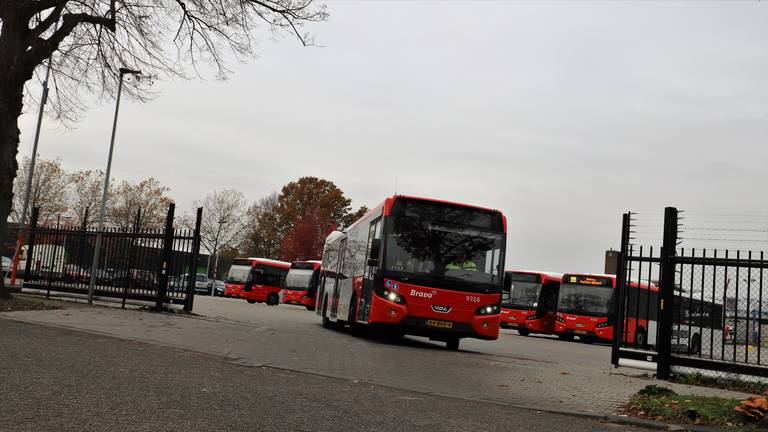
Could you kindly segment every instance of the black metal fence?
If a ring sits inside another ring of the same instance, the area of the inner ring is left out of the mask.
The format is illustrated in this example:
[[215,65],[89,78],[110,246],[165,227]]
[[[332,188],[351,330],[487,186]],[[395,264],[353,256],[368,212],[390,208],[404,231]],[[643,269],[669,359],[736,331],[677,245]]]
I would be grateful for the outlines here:
[[[153,302],[159,311],[166,304],[181,304],[187,312],[193,307],[195,277],[181,278],[183,274],[196,275],[200,241],[200,222],[203,209],[198,209],[195,229],[174,228],[175,207],[172,203],[169,207],[164,229],[142,229],[141,209],[137,212],[133,227],[128,229],[109,228],[103,231],[85,227],[59,226],[42,226],[37,223],[38,209],[33,209],[31,223],[24,231],[25,244],[20,251],[19,275],[23,280],[22,287],[47,291],[47,296],[52,292],[84,294],[92,297],[106,297],[121,301],[124,308],[127,300],[137,300]],[[92,270],[97,245],[99,249],[96,270]]]
[[668,379],[674,373],[696,372],[716,377],[768,376],[768,352],[764,353],[762,347],[768,345],[768,264],[764,251],[748,251],[712,248],[682,248],[681,225],[678,210],[670,207],[665,210],[662,246],[641,246],[632,241],[638,227],[632,213],[623,215],[622,240],[613,317],[614,334],[612,362],[615,366],[630,365],[638,361],[656,365],[657,378]]

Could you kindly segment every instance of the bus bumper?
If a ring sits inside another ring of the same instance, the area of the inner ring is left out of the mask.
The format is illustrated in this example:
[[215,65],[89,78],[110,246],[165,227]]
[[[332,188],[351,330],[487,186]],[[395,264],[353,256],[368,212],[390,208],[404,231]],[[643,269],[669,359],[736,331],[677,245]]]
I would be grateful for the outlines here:
[[397,325],[402,327],[407,334],[431,337],[438,340],[453,337],[469,337],[488,340],[498,339],[501,314],[489,315],[474,315],[469,322],[452,321],[435,317],[427,317],[409,316],[407,305],[400,304],[372,295],[371,314],[369,318],[369,324]]

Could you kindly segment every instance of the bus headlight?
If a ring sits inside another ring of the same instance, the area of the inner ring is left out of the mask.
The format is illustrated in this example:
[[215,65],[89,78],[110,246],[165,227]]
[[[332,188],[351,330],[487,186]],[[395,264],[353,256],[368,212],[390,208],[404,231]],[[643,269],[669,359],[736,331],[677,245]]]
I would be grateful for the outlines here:
[[476,311],[477,316],[478,315],[491,315],[500,313],[500,309],[499,305],[494,304],[496,305],[488,305],[479,307]]
[[605,321],[607,322],[598,323],[596,326],[596,328],[604,328],[612,326],[612,323],[609,321]]
[[376,290],[376,293],[380,296],[390,301],[394,302],[398,304],[404,304],[406,303],[404,298],[395,292],[386,288],[381,290]]
[[557,322],[562,323],[563,323],[564,325],[565,321],[566,320],[559,316],[556,316],[556,318],[555,318]]

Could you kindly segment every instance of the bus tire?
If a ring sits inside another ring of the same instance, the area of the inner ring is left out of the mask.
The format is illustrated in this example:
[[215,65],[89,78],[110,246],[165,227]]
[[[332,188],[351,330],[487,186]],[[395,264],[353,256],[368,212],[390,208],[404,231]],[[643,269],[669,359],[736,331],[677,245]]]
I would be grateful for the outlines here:
[[279,298],[277,294],[273,292],[268,295],[266,301],[267,305],[274,306],[278,304],[279,302]]
[[586,344],[592,344],[595,342],[594,338],[587,336],[579,336],[580,341]]
[[691,339],[688,352],[689,354],[698,355],[701,353],[701,336],[698,334],[694,334]]
[[638,347],[642,348],[646,346],[647,344],[647,340],[646,333],[644,328],[641,327],[636,330],[635,339],[635,345]]
[[326,295],[324,302],[323,301],[322,316],[322,326],[327,329],[332,329],[333,327],[333,323],[328,319],[327,314],[327,305],[328,299]]
[[309,311],[315,311],[315,307],[313,306],[306,306],[306,309]]
[[557,336],[559,340],[566,341],[572,341],[574,340],[574,336],[569,334],[558,334]]
[[518,334],[522,336],[528,336],[530,333],[531,332],[527,329],[518,329]]
[[458,337],[450,337],[446,342],[446,348],[451,351],[458,351],[460,343],[460,338]]
[[349,330],[351,335],[357,337],[363,336],[363,330],[361,325],[356,322],[357,314],[357,299],[356,295],[353,295],[349,308],[348,317],[347,321],[349,326]]
[[254,304],[257,302],[254,300],[250,299],[246,299],[246,301],[250,304]]

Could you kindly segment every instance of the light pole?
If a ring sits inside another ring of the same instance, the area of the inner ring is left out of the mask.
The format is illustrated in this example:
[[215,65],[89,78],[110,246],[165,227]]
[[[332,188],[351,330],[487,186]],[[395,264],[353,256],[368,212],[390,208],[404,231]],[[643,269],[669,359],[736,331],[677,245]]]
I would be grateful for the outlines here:
[[27,179],[25,191],[19,223],[21,228],[19,233],[12,263],[11,276],[11,283],[15,284],[18,265],[20,248],[23,244],[23,230],[26,223],[26,217],[31,193],[38,146],[42,120],[44,112],[44,107],[47,101],[49,89],[48,85],[51,68],[52,57],[49,57],[44,80],[42,93],[40,101],[34,137],[33,146],[29,170],[27,174]]
[[110,177],[116,130],[123,81],[125,74],[134,75],[141,75],[141,71],[124,68],[119,68],[119,82],[110,144],[104,186],[100,208],[98,227],[91,271],[88,295],[88,303],[92,304],[95,290],[96,274],[99,262],[100,249],[102,240],[102,233],[104,229],[104,223],[106,202],[108,195]]

